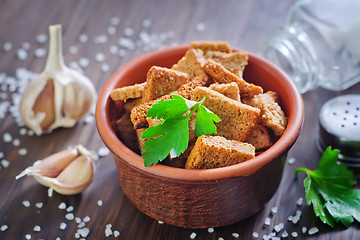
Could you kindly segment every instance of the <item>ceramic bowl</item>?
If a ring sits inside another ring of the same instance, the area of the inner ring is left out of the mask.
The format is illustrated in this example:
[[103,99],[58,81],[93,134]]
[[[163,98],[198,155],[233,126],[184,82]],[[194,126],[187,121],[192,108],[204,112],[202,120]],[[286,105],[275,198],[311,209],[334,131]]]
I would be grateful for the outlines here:
[[197,228],[215,227],[227,225],[244,219],[260,211],[272,197],[276,191],[281,180],[287,153],[294,143],[300,131],[303,119],[303,104],[301,96],[292,81],[281,70],[257,55],[249,53],[249,62],[244,73],[244,80],[262,86],[264,91],[271,90],[278,93],[284,111],[288,118],[288,124],[284,133],[273,146],[251,160],[231,166],[221,168],[204,170],[190,170],[166,166],[161,164],[145,168],[142,157],[129,149],[117,136],[110,123],[121,117],[123,104],[119,102],[113,102],[109,97],[112,89],[142,82],[146,79],[146,74],[150,67],[155,65],[165,67],[170,67],[184,55],[189,46],[176,46],[152,52],[137,58],[122,67],[114,73],[104,86],[99,96],[96,109],[96,123],[100,136],[113,155],[116,165],[119,180],[123,191],[130,201],[140,210],[151,217],[169,224],[182,227]]

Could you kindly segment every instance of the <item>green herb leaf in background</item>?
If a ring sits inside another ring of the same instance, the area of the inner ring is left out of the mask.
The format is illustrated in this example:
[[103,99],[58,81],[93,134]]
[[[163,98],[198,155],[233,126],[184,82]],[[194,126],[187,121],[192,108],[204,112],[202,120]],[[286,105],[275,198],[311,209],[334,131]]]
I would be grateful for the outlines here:
[[215,114],[202,105],[206,98],[205,97],[199,102],[188,100],[176,95],[172,95],[173,99],[170,100],[160,101],[152,106],[147,113],[147,117],[162,119],[160,123],[145,130],[140,138],[145,139],[149,139],[144,144],[142,148],[145,150],[142,155],[144,159],[144,166],[146,167],[157,164],[158,162],[163,160],[170,154],[171,159],[179,156],[187,149],[189,140],[189,129],[188,125],[190,117],[197,111],[196,118],[195,130],[198,136],[216,133],[216,127],[214,122],[219,122],[220,120]]
[[335,222],[340,222],[347,227],[355,220],[360,222],[360,190],[352,188],[356,182],[356,179],[352,171],[348,169],[346,165],[342,163],[338,163],[339,150],[333,150],[329,146],[324,152],[317,170],[313,171],[306,168],[300,168],[296,169],[295,174],[296,178],[300,171],[305,172],[307,176],[304,181],[305,193],[308,205],[313,205],[315,215],[321,219],[323,223],[327,224],[332,227],[334,227]]

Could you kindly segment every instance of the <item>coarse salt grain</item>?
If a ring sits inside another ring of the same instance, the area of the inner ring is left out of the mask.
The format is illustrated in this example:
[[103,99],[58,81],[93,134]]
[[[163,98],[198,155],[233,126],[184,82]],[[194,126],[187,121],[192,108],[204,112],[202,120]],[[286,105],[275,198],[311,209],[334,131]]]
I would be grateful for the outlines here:
[[158,224],[164,224],[164,222],[159,220],[158,219]]
[[288,236],[288,232],[286,231],[284,231],[281,236],[283,238],[289,237]]
[[63,230],[65,230],[67,226],[67,224],[63,222],[60,224],[60,229]]
[[115,35],[116,33],[116,28],[113,26],[109,26],[107,29],[108,34],[111,35]]
[[105,229],[105,236],[108,237],[112,235],[113,233],[112,229],[110,228],[112,227],[108,227],[106,228]]
[[28,42],[23,42],[22,44],[22,48],[26,50],[29,50],[31,46],[32,45]]
[[291,164],[290,165],[294,163],[295,163],[296,159],[294,158],[289,158],[287,162],[289,163],[287,164]]
[[278,208],[276,207],[272,207],[271,210],[271,214],[273,215],[277,213],[278,212]]
[[82,222],[81,218],[77,217],[75,219],[76,223],[80,224]]
[[293,232],[292,231],[291,236],[295,238],[298,237],[298,233],[297,232]]
[[65,218],[68,220],[73,220],[74,218],[74,214],[73,213],[69,213],[65,215]]
[[6,143],[8,143],[12,141],[13,139],[13,138],[10,133],[6,132],[3,134],[3,141]]
[[95,59],[97,62],[101,62],[105,60],[105,55],[102,53],[98,53],[95,55]]
[[303,227],[302,228],[302,233],[306,233],[307,229],[305,226]]
[[104,63],[101,67],[101,71],[104,72],[104,73],[109,71],[110,67],[109,65],[105,63],[105,65]]
[[29,240],[33,237],[29,234],[26,234],[25,237],[25,239]]
[[17,50],[16,54],[19,60],[26,60],[28,55],[26,50],[21,48]]
[[108,39],[109,38],[105,35],[98,35],[100,36],[96,36],[94,39],[94,43],[97,44],[102,44],[107,43]]
[[297,200],[296,204],[299,206],[301,206],[303,203],[303,198],[301,197]]
[[81,222],[78,224],[78,228],[82,228],[87,224],[85,222]]
[[118,47],[116,45],[112,45],[112,47],[111,45],[109,49],[110,53],[115,54],[118,52]]
[[190,235],[190,239],[195,239],[197,235],[195,232],[192,232]]
[[23,206],[28,207],[30,207],[30,202],[27,200],[25,200],[22,202]]
[[142,22],[142,26],[146,28],[150,27],[152,25],[152,21],[149,19],[144,19]]
[[5,168],[7,168],[10,164],[10,162],[8,160],[4,159],[2,160],[1,161],[1,165]]
[[74,210],[74,207],[72,206],[70,206],[65,209],[67,210],[65,211],[70,212]]
[[84,68],[88,67],[90,63],[90,59],[88,58],[82,58],[80,59],[79,60],[79,65],[83,68]]
[[265,218],[264,225],[269,226],[270,224],[270,220],[271,222],[270,218],[266,217],[268,218]]
[[44,48],[37,48],[34,52],[34,56],[37,58],[41,58],[46,56],[47,52],[48,51]]
[[38,202],[35,204],[36,208],[41,209],[43,207],[43,203],[42,202]]
[[308,232],[309,235],[312,235],[318,232],[319,230],[317,227],[313,227],[309,229]]
[[120,21],[121,20],[117,17],[113,17],[112,19],[111,17],[110,24],[113,25],[118,25]]
[[45,34],[40,34],[36,36],[36,41],[39,43],[45,43],[48,39],[47,35]]
[[201,32],[205,30],[205,24],[203,23],[198,23],[196,26],[196,30],[199,32]]
[[260,235],[256,232],[253,232],[252,235],[253,238],[258,238],[259,236]]
[[90,221],[92,219],[88,216],[85,216],[83,219],[84,222],[86,223]]
[[81,34],[79,37],[79,41],[82,43],[86,43],[88,40],[88,36],[85,34]]
[[20,145],[20,140],[16,138],[16,139],[13,140],[13,146],[15,146],[15,147]]
[[274,226],[274,230],[278,233],[284,228],[284,223],[280,223]]
[[214,231],[214,228],[210,227],[209,229],[208,227],[208,232],[211,233],[215,232]]
[[91,231],[87,228],[80,228],[82,229],[78,229],[78,233],[83,237],[86,238],[90,232]]
[[103,205],[103,201],[102,200],[98,200],[97,203],[98,206],[102,206]]
[[114,237],[118,237],[120,234],[121,233],[117,230],[115,230],[114,233]]
[[73,54],[77,54],[78,52],[78,48],[75,46],[70,46],[68,52],[69,50],[69,53]]
[[13,44],[10,42],[5,42],[3,46],[3,50],[7,52],[11,51]]
[[58,207],[60,209],[66,209],[66,204],[63,202],[61,202]]
[[18,154],[21,156],[23,156],[27,154],[27,149],[23,148],[22,148],[18,150]]
[[28,134],[27,132],[28,136],[33,136],[35,134],[33,130],[28,130]]
[[34,226],[33,230],[36,232],[40,232],[41,231],[41,227],[39,225],[35,225],[37,226]]
[[237,233],[232,233],[232,235],[234,238],[238,238],[240,235]]
[[62,238],[58,237],[54,240],[62,240],[60,239]]
[[102,147],[98,149],[98,152],[97,152],[100,157],[103,157],[109,155],[110,152],[108,148],[106,147]]
[[4,225],[1,226],[0,230],[2,231],[6,231],[8,228],[8,226],[4,224]]
[[134,30],[131,28],[125,28],[124,32],[125,36],[129,37],[133,35],[134,34]]

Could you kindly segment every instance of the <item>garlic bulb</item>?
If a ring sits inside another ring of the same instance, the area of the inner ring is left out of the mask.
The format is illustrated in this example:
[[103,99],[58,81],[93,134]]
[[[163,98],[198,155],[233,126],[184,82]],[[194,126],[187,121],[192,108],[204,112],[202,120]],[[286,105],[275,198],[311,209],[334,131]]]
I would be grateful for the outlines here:
[[73,127],[80,118],[94,109],[96,102],[97,95],[93,84],[87,77],[65,66],[62,53],[61,25],[51,25],[49,28],[50,37],[49,50],[48,56],[44,70],[28,84],[22,96],[20,104],[20,112],[23,122],[38,135],[45,133],[49,133],[54,129],[60,127]]
[[68,195],[76,194],[82,192],[92,181],[95,170],[95,166],[94,162],[98,159],[98,155],[94,152],[88,150],[81,145],[77,145],[70,148],[51,155],[44,159],[36,161],[33,165],[27,168],[16,177],[16,180],[24,176],[31,175],[41,184],[50,188],[50,195],[53,190],[61,194]]

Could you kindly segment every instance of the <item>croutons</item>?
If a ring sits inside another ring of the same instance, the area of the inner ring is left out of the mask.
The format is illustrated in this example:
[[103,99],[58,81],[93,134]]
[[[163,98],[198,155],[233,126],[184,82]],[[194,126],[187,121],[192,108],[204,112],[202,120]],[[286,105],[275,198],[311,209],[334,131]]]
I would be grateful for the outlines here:
[[194,147],[191,152],[185,165],[185,169],[206,169],[223,167],[232,165],[246,161],[255,157],[255,149],[252,145],[233,140],[228,140],[223,137],[219,136],[207,136],[203,135],[197,139]]
[[120,101],[125,101],[129,99],[134,99],[142,97],[143,92],[146,85],[146,82],[138,84],[135,84],[131,86],[127,86],[120,88],[113,89],[111,93],[111,97],[113,101],[117,101],[122,100]]
[[240,101],[240,95],[238,85],[234,82],[226,84],[221,84],[215,83],[210,85],[209,88],[222,94],[225,95],[225,96],[237,101]]
[[227,53],[233,52],[228,42],[222,41],[208,41],[204,40],[206,41],[195,41],[191,42],[190,47],[190,49],[200,49],[205,53],[206,53],[210,51],[217,51]]
[[208,77],[203,68],[207,61],[204,57],[202,51],[198,49],[189,49],[186,53],[184,57],[178,61],[178,63],[172,66],[172,69],[182,72],[186,73],[188,74],[190,79],[194,79],[198,77]]

